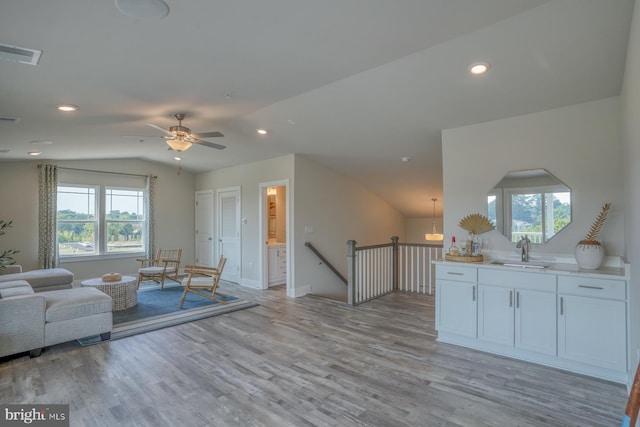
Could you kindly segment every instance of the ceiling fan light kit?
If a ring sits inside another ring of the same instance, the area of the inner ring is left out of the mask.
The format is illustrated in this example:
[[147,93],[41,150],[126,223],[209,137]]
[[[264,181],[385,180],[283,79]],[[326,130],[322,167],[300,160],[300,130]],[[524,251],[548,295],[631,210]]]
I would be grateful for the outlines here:
[[222,133],[215,131],[208,132],[197,134],[191,133],[191,129],[182,125],[182,121],[185,117],[185,113],[178,113],[174,115],[178,122],[178,126],[172,126],[167,130],[159,126],[152,123],[145,123],[149,126],[159,130],[167,134],[161,138],[165,139],[171,150],[179,152],[187,150],[194,144],[204,145],[211,148],[222,149],[227,148],[223,145],[217,144],[199,139],[201,138],[224,137]]

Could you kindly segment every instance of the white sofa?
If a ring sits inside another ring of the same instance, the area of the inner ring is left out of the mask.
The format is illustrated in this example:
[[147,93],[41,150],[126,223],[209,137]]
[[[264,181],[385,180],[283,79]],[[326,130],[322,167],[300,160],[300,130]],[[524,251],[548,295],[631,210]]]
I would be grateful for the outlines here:
[[[0,275],[0,357],[29,351],[32,357],[39,356],[44,347],[86,337],[100,335],[103,340],[109,339],[113,323],[111,297],[94,288],[72,288],[73,274],[64,269],[50,269],[51,275],[47,277],[46,270],[36,270],[31,272]],[[14,276],[22,273],[26,279],[4,280],[9,276]],[[69,274],[71,278],[67,284],[60,283],[69,280]],[[54,290],[40,290],[53,288]]]

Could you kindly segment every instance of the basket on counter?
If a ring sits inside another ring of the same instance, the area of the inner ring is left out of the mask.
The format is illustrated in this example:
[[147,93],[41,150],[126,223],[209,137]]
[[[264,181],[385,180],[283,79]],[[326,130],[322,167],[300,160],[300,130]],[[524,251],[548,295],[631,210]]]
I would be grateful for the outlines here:
[[484,258],[483,255],[475,255],[477,256],[469,255],[455,255],[445,254],[445,260],[449,261],[462,262],[475,262],[480,263],[484,262]]

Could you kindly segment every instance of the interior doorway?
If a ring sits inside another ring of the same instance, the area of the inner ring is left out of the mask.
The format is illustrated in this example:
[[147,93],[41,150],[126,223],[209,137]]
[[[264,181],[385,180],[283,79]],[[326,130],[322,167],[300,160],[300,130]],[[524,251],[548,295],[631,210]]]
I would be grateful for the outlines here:
[[290,248],[290,229],[289,222],[290,202],[288,180],[260,183],[260,204],[261,224],[260,229],[261,251],[260,255],[261,263],[261,288],[266,289],[270,287],[285,284],[287,289],[287,295],[290,295],[292,266]]

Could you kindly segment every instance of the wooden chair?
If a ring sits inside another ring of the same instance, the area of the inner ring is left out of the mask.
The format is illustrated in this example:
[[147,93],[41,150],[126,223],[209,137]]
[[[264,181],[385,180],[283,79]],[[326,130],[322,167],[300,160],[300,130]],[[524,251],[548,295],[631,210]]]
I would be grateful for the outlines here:
[[640,407],[640,363],[637,368],[637,369],[628,400],[625,411],[623,421],[622,419],[621,427],[635,427]]
[[190,265],[185,266],[185,272],[189,275],[183,281],[184,290],[182,296],[179,307],[182,308],[185,299],[188,292],[191,292],[219,303],[224,304],[228,303],[216,297],[216,295],[221,296],[217,292],[219,285],[219,281],[224,267],[226,263],[226,258],[221,256],[217,267]]
[[141,281],[148,280],[152,280],[160,284],[161,289],[163,289],[164,283],[166,277],[172,278],[173,280],[178,281],[177,276],[178,275],[182,249],[158,249],[155,258],[149,259],[136,259],[142,264],[138,270],[137,290],[139,288]]

